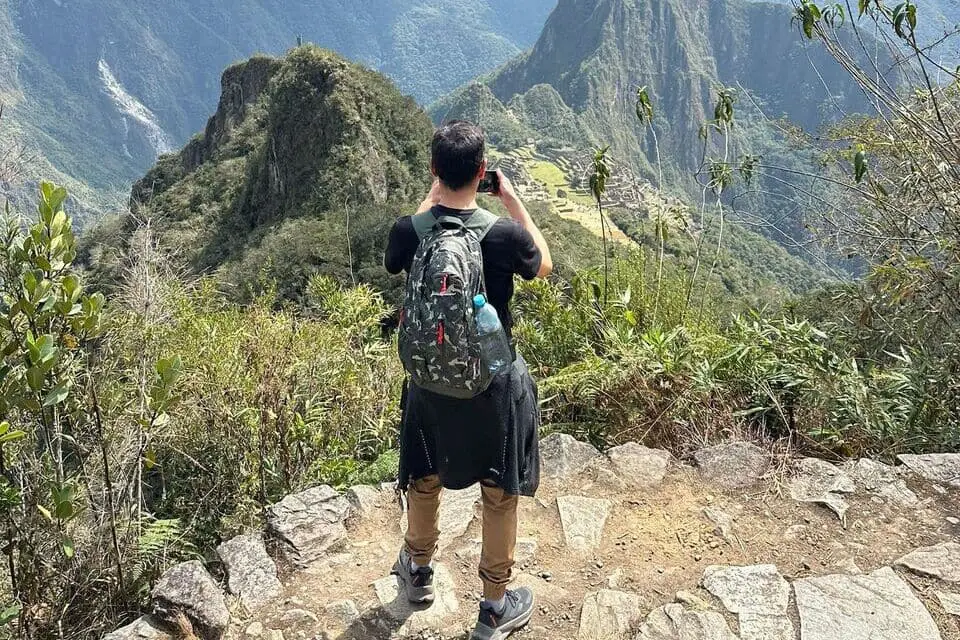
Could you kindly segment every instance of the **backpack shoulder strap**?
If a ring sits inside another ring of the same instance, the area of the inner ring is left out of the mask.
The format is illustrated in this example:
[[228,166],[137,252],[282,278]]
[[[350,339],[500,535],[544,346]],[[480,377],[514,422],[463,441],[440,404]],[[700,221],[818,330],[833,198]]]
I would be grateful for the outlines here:
[[411,217],[412,225],[420,241],[432,230],[438,219],[434,216],[433,208],[425,212],[416,214]]
[[478,208],[465,222],[465,226],[472,231],[478,236],[478,241],[482,242],[500,218],[491,212],[482,208]]

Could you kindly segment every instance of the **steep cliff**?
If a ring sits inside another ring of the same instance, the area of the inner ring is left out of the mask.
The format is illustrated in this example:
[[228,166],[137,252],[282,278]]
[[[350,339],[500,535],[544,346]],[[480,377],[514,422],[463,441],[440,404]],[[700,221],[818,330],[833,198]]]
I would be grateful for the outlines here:
[[[218,76],[225,67],[259,52],[280,55],[295,45],[299,36],[388,74],[406,92],[425,102],[434,99],[476,75],[493,69],[532,44],[556,0],[351,0],[239,0],[231,3],[206,0],[172,0],[163,3],[113,0],[5,0],[0,3],[0,101],[6,105],[6,125],[0,132],[0,139],[13,135],[29,144],[38,161],[31,178],[46,177],[68,182],[76,194],[84,184],[95,194],[119,194],[153,165],[158,155],[181,146],[201,127],[214,107],[219,94]],[[0,185],[0,197],[12,194],[17,186]]]
[[204,131],[178,153],[165,156],[133,188],[131,198],[133,213],[93,231],[87,245],[87,259],[103,282],[111,280],[121,266],[117,259],[139,222],[148,219],[161,247],[196,274],[219,270],[242,297],[258,286],[258,279],[277,280],[284,294],[296,296],[311,273],[326,273],[345,279],[377,270],[386,233],[395,215],[424,194],[429,184],[427,153],[432,126],[412,98],[404,97],[386,77],[317,47],[303,46],[283,59],[258,57],[232,67],[223,74],[220,105]]
[[741,113],[756,112],[754,100],[768,118],[784,117],[807,129],[816,129],[831,104],[853,111],[864,104],[843,71],[819,49],[805,46],[791,25],[789,9],[777,5],[730,0],[691,3],[680,0],[561,0],[532,50],[512,60],[494,74],[481,80],[493,92],[482,107],[475,105],[479,91],[472,85],[434,106],[432,112],[438,120],[450,114],[495,113],[505,104],[515,119],[529,131],[571,142],[609,141],[619,155],[636,159],[642,165],[652,159],[653,145],[649,132],[638,123],[634,113],[636,88],[647,85],[657,110],[655,123],[666,158],[686,171],[697,166],[701,158],[700,125],[711,116],[718,87],[737,87],[741,98]]

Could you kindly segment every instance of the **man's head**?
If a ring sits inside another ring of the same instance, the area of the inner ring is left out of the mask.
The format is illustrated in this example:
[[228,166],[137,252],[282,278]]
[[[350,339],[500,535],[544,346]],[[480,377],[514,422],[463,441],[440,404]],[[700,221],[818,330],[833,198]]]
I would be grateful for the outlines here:
[[478,126],[465,121],[456,120],[445,124],[438,128],[434,135],[432,143],[432,171],[444,186],[454,191],[459,191],[471,187],[475,189],[486,169],[485,152],[485,141],[482,129]]

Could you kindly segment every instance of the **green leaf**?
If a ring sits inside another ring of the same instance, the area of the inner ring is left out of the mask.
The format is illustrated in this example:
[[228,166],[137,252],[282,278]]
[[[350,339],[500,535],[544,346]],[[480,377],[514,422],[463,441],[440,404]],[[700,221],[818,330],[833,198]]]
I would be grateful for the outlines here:
[[859,0],[858,4],[859,6],[859,14],[861,18],[867,10],[869,5],[869,0]]
[[75,554],[75,548],[74,543],[71,537],[65,534],[61,538],[61,544],[64,554],[67,559],[72,559]]
[[152,470],[156,465],[156,453],[152,448],[148,448],[144,454],[144,466],[146,470]]
[[156,370],[159,375],[164,386],[168,387],[174,383],[179,377],[181,371],[182,363],[178,355],[173,358],[157,360]]
[[19,604],[13,603],[0,612],[0,626],[4,626],[7,625],[18,618],[20,614],[21,608]]
[[74,502],[76,498],[76,490],[74,486],[70,484],[66,484],[60,487],[52,487],[51,492],[54,502],[54,515],[61,520],[67,520],[73,517],[75,513]]
[[41,196],[42,200],[41,207],[49,210],[49,217],[45,218],[44,222],[48,224],[52,222],[54,214],[60,211],[62,206],[68,195],[66,189],[55,185],[49,182],[43,182],[41,185]]
[[35,346],[39,350],[38,357],[35,361],[36,364],[44,364],[50,362],[57,354],[58,350],[56,344],[55,339],[52,335],[47,334],[43,335],[36,341]]
[[26,370],[26,376],[28,384],[33,392],[39,392],[43,388],[44,378],[43,371],[38,367],[31,367]]
[[60,404],[65,401],[69,393],[69,387],[70,385],[68,380],[63,380],[52,389],[45,397],[42,403],[44,407],[48,407]]
[[9,422],[5,421],[0,423],[0,444],[3,444],[19,440],[26,436],[25,432],[18,430],[11,430],[11,426]]
[[58,210],[55,214],[51,224],[51,232],[55,235],[61,234],[66,229],[68,222],[67,214],[62,210]]

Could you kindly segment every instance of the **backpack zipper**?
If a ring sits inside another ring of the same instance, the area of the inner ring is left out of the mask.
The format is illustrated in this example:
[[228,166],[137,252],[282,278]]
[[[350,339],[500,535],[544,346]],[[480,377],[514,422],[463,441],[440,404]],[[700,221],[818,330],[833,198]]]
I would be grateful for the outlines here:
[[[444,322],[441,318],[438,323],[437,340],[438,345],[442,346],[444,342],[445,334]],[[441,283],[440,292],[442,294],[446,293],[448,286],[448,274],[443,274]]]

